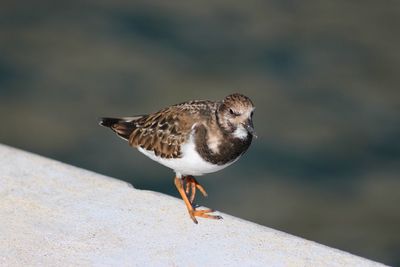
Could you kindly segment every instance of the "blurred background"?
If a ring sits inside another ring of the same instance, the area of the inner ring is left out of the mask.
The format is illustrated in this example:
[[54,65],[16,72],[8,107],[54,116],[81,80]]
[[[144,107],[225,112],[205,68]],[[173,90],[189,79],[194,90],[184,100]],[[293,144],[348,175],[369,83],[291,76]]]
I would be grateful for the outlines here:
[[240,92],[252,98],[256,106],[254,122],[259,137],[241,160],[223,171],[199,178],[210,197],[198,199],[197,203],[267,226],[392,265],[400,265],[400,90],[400,36],[399,31],[400,1],[321,1],[313,0],[297,1],[281,0],[259,1],[88,1],[4,1],[0,2],[0,142],[127,181],[139,189],[154,190],[178,197],[173,181],[173,172],[141,155],[108,130],[97,125],[97,118],[103,116],[125,116],[152,112],[169,105],[192,99],[218,100],[233,92]]

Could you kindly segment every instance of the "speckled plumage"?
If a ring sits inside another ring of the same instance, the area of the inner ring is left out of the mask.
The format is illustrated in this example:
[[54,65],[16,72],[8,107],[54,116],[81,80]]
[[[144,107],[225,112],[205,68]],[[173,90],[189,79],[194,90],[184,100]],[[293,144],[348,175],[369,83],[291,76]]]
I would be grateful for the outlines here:
[[[100,124],[111,129],[122,138],[128,141],[131,146],[138,148],[140,152],[154,160],[174,170],[180,179],[193,175],[200,175],[221,170],[235,161],[247,150],[251,143],[254,134],[252,120],[254,107],[252,101],[246,96],[239,94],[232,94],[219,101],[198,100],[185,102],[165,108],[157,112],[145,115],[117,118],[102,118]],[[194,216],[201,215],[191,215],[195,222]]]

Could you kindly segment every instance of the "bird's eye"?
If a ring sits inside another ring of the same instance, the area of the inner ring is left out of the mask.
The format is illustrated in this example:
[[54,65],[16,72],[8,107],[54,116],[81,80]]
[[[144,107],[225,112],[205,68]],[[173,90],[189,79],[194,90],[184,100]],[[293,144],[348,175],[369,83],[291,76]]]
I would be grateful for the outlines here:
[[235,111],[231,108],[229,110],[230,115],[234,117],[237,117],[243,115],[239,112]]

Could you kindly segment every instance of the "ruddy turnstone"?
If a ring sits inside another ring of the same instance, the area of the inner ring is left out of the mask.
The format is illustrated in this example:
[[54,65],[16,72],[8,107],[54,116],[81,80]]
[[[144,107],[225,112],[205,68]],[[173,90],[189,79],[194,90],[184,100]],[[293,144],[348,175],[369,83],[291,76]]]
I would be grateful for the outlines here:
[[254,132],[252,119],[254,108],[252,101],[247,97],[241,94],[236,93],[227,96],[221,101],[190,101],[168,107],[152,114],[129,117],[113,118],[102,118],[99,124],[111,129],[121,138],[128,141],[131,146],[136,147],[139,151],[155,161],[174,170],[176,174],[174,180],[175,185],[179,192],[188,210],[190,216],[194,222],[198,223],[196,217],[215,219],[221,219],[222,217],[210,214],[215,211],[208,209],[199,211],[193,204],[197,189],[206,197],[206,192],[193,176],[197,176],[221,170],[238,160],[245,152],[251,144]]

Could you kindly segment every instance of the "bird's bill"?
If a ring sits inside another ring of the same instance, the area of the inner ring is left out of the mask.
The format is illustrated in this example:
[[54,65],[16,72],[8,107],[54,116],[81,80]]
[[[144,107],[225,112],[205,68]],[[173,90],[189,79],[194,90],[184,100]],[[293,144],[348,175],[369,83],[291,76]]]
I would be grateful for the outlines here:
[[250,119],[246,121],[247,122],[243,124],[245,128],[253,137],[257,138],[257,136],[254,129],[253,123],[251,119]]

